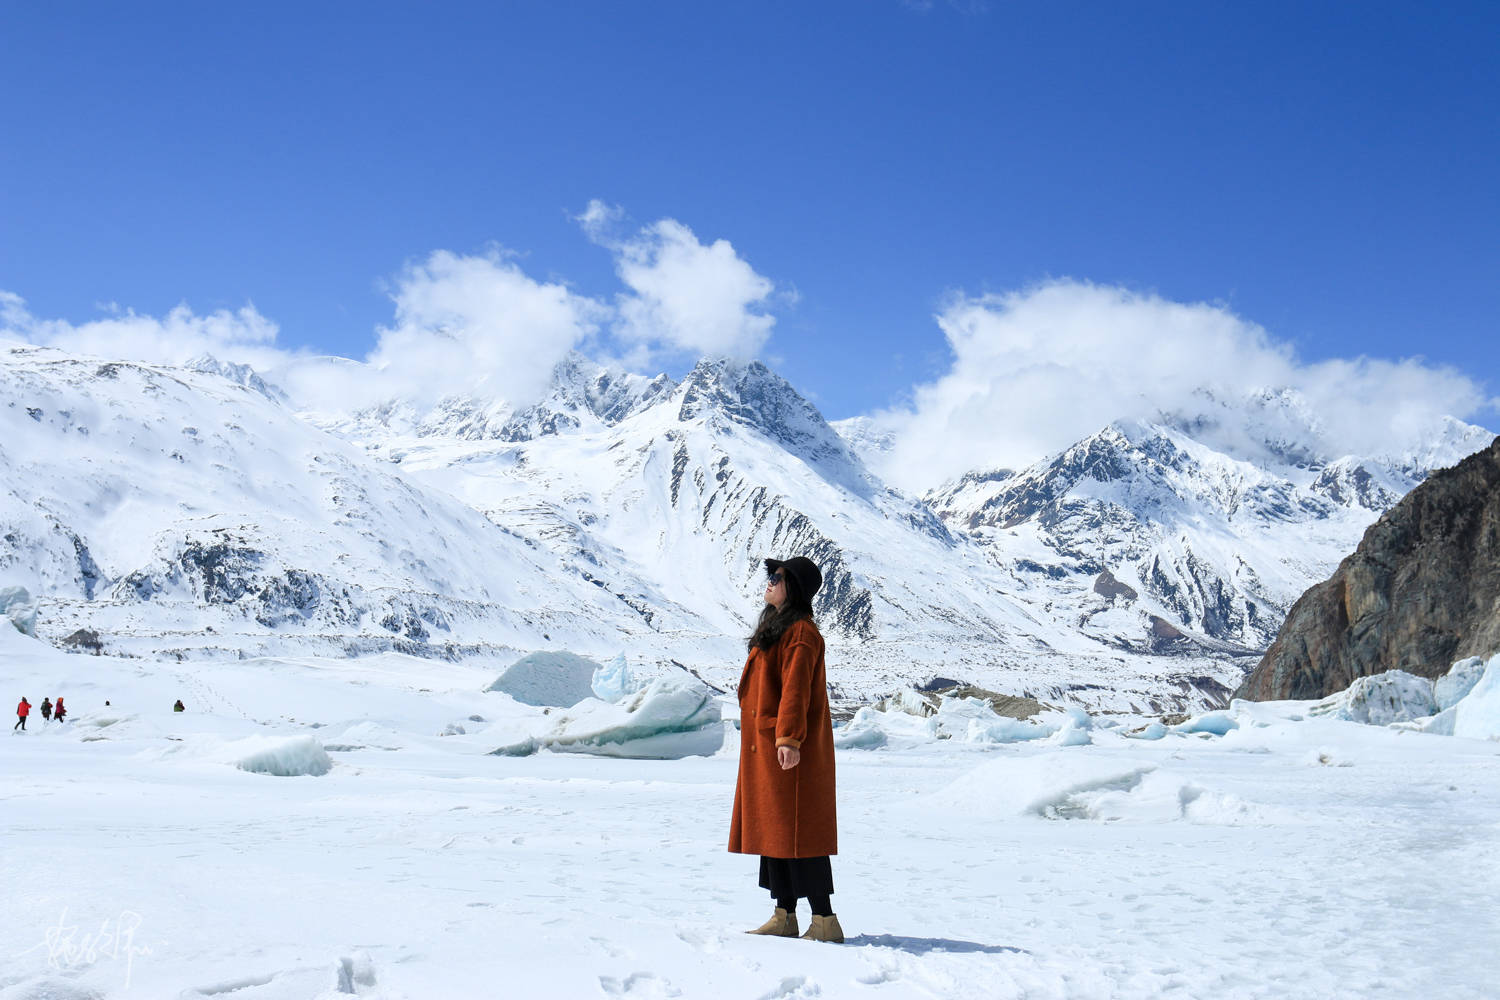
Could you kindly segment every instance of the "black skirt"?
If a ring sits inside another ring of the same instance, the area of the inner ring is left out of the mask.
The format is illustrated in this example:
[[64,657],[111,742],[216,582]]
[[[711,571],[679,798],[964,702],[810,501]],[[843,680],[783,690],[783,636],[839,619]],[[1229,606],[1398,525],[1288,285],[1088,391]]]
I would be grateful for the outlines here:
[[786,859],[760,856],[759,886],[768,890],[775,899],[783,900],[833,894],[834,890],[829,856],[809,858]]

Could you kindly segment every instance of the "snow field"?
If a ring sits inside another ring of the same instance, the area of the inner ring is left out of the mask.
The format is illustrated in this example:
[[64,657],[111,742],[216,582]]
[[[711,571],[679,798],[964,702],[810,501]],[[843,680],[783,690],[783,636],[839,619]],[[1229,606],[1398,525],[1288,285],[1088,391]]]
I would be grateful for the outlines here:
[[[487,752],[551,718],[483,688],[495,671],[395,660],[170,665],[65,655],[0,640],[0,680],[33,700],[64,692],[75,720],[11,738],[0,761],[7,824],[0,873],[10,891],[0,914],[0,1000],[57,998],[286,1000],[311,998],[670,997],[1487,997],[1500,977],[1496,919],[1500,744],[1308,716],[1306,703],[1238,704],[1224,736],[1176,731],[1147,742],[1093,719],[1085,746],[1042,739],[1000,744],[894,736],[879,749],[839,750],[840,838],[834,902],[849,939],[843,947],[743,935],[769,915],[770,899],[755,886],[756,860],[723,851],[737,760],[733,738],[716,755],[661,762],[544,752],[518,759]],[[237,768],[252,740],[283,746],[319,741],[334,764],[324,776],[277,777]],[[190,681],[198,687],[181,716],[169,708]]]

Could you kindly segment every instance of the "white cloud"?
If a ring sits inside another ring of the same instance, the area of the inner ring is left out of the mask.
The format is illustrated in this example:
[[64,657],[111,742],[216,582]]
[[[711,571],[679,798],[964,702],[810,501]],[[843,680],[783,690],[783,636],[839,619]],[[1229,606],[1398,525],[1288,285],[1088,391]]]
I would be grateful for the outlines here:
[[662,219],[625,238],[615,235],[623,222],[623,211],[595,200],[577,220],[592,240],[614,252],[618,276],[630,291],[617,296],[614,332],[627,347],[635,349],[630,357],[638,363],[657,353],[687,353],[695,356],[720,355],[744,359],[756,357],[771,334],[776,319],[766,311],[776,290],[774,283],[756,272],[724,238],[703,245],[690,228],[673,219]]
[[542,395],[555,364],[594,334],[609,309],[558,284],[534,281],[499,250],[470,257],[439,250],[405,268],[392,282],[390,293],[396,311],[392,326],[376,330],[377,343],[363,363],[333,363],[304,351],[288,351],[276,346],[277,326],[251,306],[199,316],[183,304],[159,318],[110,307],[106,317],[78,324],[34,317],[20,296],[0,290],[0,334],[80,354],[178,365],[202,353],[251,366],[282,386],[300,405],[327,411],[356,409],[397,397],[429,404],[446,395],[472,393],[523,405]]
[[380,329],[378,343],[365,361],[377,370],[385,395],[399,395],[429,402],[449,393],[471,393],[498,397],[519,406],[540,397],[556,364],[595,333],[608,312],[599,302],[576,294],[562,284],[537,282],[499,251],[470,257],[437,250],[421,262],[407,266],[396,280],[391,295],[396,311],[394,325]]
[[[1303,364],[1288,344],[1276,341],[1265,330],[1217,305],[1175,303],[1153,295],[1074,281],[1055,281],[1015,293],[953,298],[936,317],[955,356],[950,372],[915,389],[911,407],[878,415],[878,422],[896,431],[897,443],[882,471],[891,482],[916,492],[974,468],[1019,467],[1056,452],[1116,419],[1155,418],[1164,413],[1186,420],[1214,421],[1228,405],[1240,410],[1255,393],[1290,389],[1315,427],[1293,429],[1325,457],[1392,452],[1413,445],[1445,415],[1465,417],[1490,404],[1475,381],[1450,368],[1430,366],[1419,359],[1388,361],[1363,358]],[[1262,441],[1238,430],[1243,420],[1222,424],[1216,444],[1251,460]],[[1290,418],[1272,408],[1261,413],[1270,431]]]
[[575,218],[590,239],[603,246],[609,246],[616,242],[614,233],[624,221],[625,213],[621,207],[608,204],[599,199],[592,199],[583,213]]
[[235,311],[219,310],[199,317],[184,303],[159,318],[108,305],[105,317],[75,325],[63,320],[38,318],[30,313],[23,298],[12,292],[0,291],[0,333],[39,345],[53,347],[76,354],[170,364],[179,363],[206,352],[224,359],[263,366],[285,356],[275,345],[278,325],[258,312],[251,303]]
[[[399,397],[421,405],[455,394],[471,394],[525,406],[544,393],[555,365],[575,348],[639,371],[677,354],[756,357],[776,322],[767,311],[771,301],[794,301],[744,261],[726,239],[703,245],[687,226],[668,218],[628,234],[623,210],[596,200],[576,219],[590,239],[612,251],[624,289],[610,305],[574,292],[565,283],[534,280],[521,269],[514,256],[498,249],[468,256],[440,249],[407,266],[389,282],[394,321],[375,330],[376,344],[363,362],[320,358],[305,350],[289,351],[277,345],[278,326],[251,306],[198,316],[184,303],[160,318],[106,305],[103,317],[80,324],[33,317],[21,296],[0,290],[0,335],[101,357],[179,364],[203,353],[251,366],[282,387],[301,405],[328,412],[349,411]],[[599,336],[607,326],[613,338]]]

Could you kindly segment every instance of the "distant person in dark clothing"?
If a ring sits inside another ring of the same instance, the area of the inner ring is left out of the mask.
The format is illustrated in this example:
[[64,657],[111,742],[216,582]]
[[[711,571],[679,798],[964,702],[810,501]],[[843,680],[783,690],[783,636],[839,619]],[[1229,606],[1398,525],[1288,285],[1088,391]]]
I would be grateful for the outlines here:
[[41,713],[45,721],[51,719],[53,708],[51,700],[45,698],[40,707]]
[[54,720],[59,722],[63,721],[66,714],[66,710],[63,702],[63,698],[59,696],[55,704],[53,712]]
[[185,707],[182,701],[179,698],[175,703],[173,709],[174,712],[185,712]]
[[27,718],[30,712],[31,707],[27,699],[23,697],[17,707],[18,723],[13,728],[13,732],[17,729],[24,731]]

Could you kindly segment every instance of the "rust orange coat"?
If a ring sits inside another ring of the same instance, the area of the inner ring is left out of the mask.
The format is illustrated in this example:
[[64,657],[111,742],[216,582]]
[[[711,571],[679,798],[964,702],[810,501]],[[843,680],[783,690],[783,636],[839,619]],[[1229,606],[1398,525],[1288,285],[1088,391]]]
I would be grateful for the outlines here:
[[[812,621],[804,620],[790,627],[771,650],[751,650],[744,667],[738,691],[741,712],[739,769],[728,848],[730,852],[782,858],[806,858],[837,854],[834,747],[825,671],[823,639]],[[775,748],[787,745],[801,750],[800,764],[788,770],[780,769]]]

